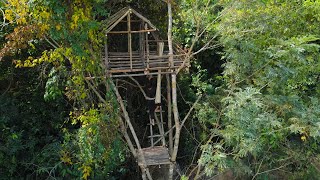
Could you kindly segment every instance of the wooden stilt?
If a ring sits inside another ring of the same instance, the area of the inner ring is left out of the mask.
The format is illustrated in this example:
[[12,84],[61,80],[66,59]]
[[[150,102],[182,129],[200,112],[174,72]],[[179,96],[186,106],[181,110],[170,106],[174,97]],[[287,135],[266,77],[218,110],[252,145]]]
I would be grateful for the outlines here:
[[[167,115],[168,117],[168,129],[171,130],[172,128],[172,113],[171,96],[171,86],[170,75],[168,74],[166,75],[167,83],[167,107],[168,113],[167,111],[168,115]],[[173,135],[172,131],[169,131],[169,139],[168,137],[169,145],[169,154],[172,155],[173,145]]]
[[142,174],[142,178],[143,180],[147,180],[146,171],[143,169],[141,169]]
[[131,141],[126,129],[126,128],[121,117],[119,117],[119,120],[122,134],[123,134],[126,141],[128,145],[131,152],[136,159],[137,157],[137,153],[135,149],[134,148],[132,141]]
[[[167,1],[169,18],[168,35],[168,43],[164,43],[166,40],[161,40],[157,29],[150,21],[134,10],[129,7],[121,10],[109,19],[106,28],[106,34],[110,36],[117,37],[121,40],[126,36],[128,47],[124,52],[108,52],[107,38],[104,49],[105,53],[103,60],[106,67],[106,73],[108,77],[127,77],[142,76],[148,74],[153,74],[158,75],[156,95],[157,103],[161,105],[161,75],[166,73],[167,83],[167,103],[168,131],[165,133],[163,109],[160,105],[160,112],[156,112],[154,121],[149,117],[150,123],[148,124],[150,129],[150,147],[142,148],[127,111],[125,105],[117,88],[112,81],[110,88],[114,91],[120,106],[121,110],[123,116],[119,117],[121,131],[133,155],[137,158],[139,167],[141,168],[143,180],[153,180],[148,166],[162,165],[170,165],[168,179],[172,179],[179,144],[180,132],[183,125],[179,120],[177,104],[176,77],[179,68],[184,67],[184,57],[181,55],[173,55],[172,30],[172,17],[171,2]],[[169,151],[166,147],[166,136],[169,135]],[[138,33],[139,39],[132,33]],[[157,124],[157,128],[154,128],[154,124]],[[128,29],[121,29],[126,26]],[[115,45],[120,44],[116,41]],[[117,28],[114,27],[120,24]],[[173,126],[173,119],[175,124]],[[173,139],[173,132],[175,134]]]

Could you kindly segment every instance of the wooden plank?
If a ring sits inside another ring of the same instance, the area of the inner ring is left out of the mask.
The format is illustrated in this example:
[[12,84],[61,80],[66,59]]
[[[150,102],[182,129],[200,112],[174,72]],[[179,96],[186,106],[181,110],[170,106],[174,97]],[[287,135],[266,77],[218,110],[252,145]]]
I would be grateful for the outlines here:
[[[156,147],[145,148],[141,149],[138,153],[138,163],[139,165],[143,165],[150,166],[155,165],[170,164],[170,157],[167,148],[162,146],[154,146]],[[143,157],[144,159],[146,161],[143,161]]]
[[[129,55],[129,53],[127,52],[109,52],[110,55]],[[149,49],[149,53],[152,55],[157,55],[157,52],[155,51],[150,51]],[[133,51],[132,53],[136,55],[139,55],[139,51]],[[165,51],[164,50],[164,54],[167,54],[169,52]],[[174,55],[177,56],[182,56],[180,55]]]
[[[136,72],[132,74],[112,74],[112,77],[127,77],[129,76],[134,77],[139,76],[152,75],[156,75],[159,73],[157,72],[152,73],[148,72],[150,73],[144,73],[146,72],[138,73]],[[168,72],[161,72],[161,74],[171,74],[175,72],[166,71]]]
[[[130,60],[125,60],[123,61],[109,61],[109,64],[117,65],[118,64],[129,64],[130,65],[131,64]],[[136,60],[132,61],[132,64],[142,64],[144,63],[140,60]]]
[[[145,72],[145,69],[144,68],[138,69],[132,69],[132,70],[127,68],[123,69],[119,68],[120,69],[113,68],[108,71],[111,73],[121,73],[136,72]],[[165,70],[169,69],[172,67],[158,67],[154,68],[150,68],[148,69],[149,71],[154,70],[160,70],[158,69]],[[181,66],[175,66],[173,68],[178,68]],[[166,73],[162,73],[160,74],[164,74]]]
[[[110,63],[125,62],[129,62],[130,64],[130,58],[124,57],[126,58],[109,58],[111,57],[108,58]],[[162,57],[155,59],[149,59],[150,64],[151,63],[158,62],[167,62],[169,61],[165,58],[160,58]],[[145,61],[141,58],[137,58],[136,57],[132,58],[132,61],[135,62],[141,62]],[[175,62],[180,62],[180,60],[176,59]],[[183,62],[182,60],[181,62]]]
[[109,66],[111,70],[118,69],[126,69],[130,70],[133,69],[137,69],[144,68],[143,64],[138,64],[132,65],[132,69],[130,64],[122,64],[120,65],[111,65]]

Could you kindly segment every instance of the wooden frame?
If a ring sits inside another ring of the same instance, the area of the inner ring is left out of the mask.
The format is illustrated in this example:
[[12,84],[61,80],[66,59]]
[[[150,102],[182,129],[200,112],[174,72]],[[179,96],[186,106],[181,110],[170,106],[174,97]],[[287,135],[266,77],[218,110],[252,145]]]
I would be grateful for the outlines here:
[[[108,40],[106,40],[104,61],[106,66],[106,76],[111,78],[118,77],[130,77],[139,87],[145,96],[145,93],[137,81],[132,77],[139,76],[144,76],[150,74],[158,75],[162,74],[166,75],[167,90],[168,124],[168,130],[165,134],[163,123],[162,108],[160,108],[160,120],[155,115],[159,131],[159,135],[154,135],[153,126],[156,123],[150,121],[150,135],[151,147],[146,148],[142,148],[135,131],[130,121],[130,118],[117,87],[111,82],[112,89],[114,91],[121,108],[122,114],[119,118],[122,133],[139,165],[142,172],[142,178],[152,180],[148,166],[157,165],[170,165],[169,172],[169,179],[172,180],[173,174],[173,170],[177,155],[180,133],[182,124],[180,124],[179,120],[177,104],[176,81],[176,76],[180,69],[185,66],[184,60],[186,55],[174,55],[172,41],[172,18],[171,5],[168,1],[169,26],[168,29],[168,40],[161,40],[157,29],[148,19],[129,7],[124,8],[109,18],[106,28],[106,39],[115,34],[127,35],[128,48],[126,52],[113,52],[108,50]],[[121,21],[121,25],[118,29],[123,27],[125,22],[127,30],[113,30]],[[165,135],[169,135],[168,140],[169,149],[165,147],[166,143]],[[139,34],[138,42],[132,34]],[[163,146],[154,146],[161,141]],[[138,25],[138,31],[133,26],[133,24]],[[131,131],[132,141],[128,134]],[[140,20],[132,19],[134,16]],[[163,47],[168,47],[168,51]],[[158,138],[156,141],[152,138]],[[132,23],[133,22],[142,22],[140,23]],[[139,50],[132,50],[135,48]],[[161,85],[161,77],[160,82]]]
[[[149,20],[133,9],[129,7],[122,9],[114,15],[110,17],[106,29],[106,37],[108,38],[115,34],[123,34],[127,36],[127,40],[128,48],[127,52],[113,52],[108,50],[109,39],[105,46],[105,60],[107,76],[125,76],[124,73],[128,73],[149,74],[150,71],[158,70],[162,70],[174,69],[179,68],[183,61],[183,57],[179,56],[174,56],[173,61],[174,62],[170,62],[170,56],[168,51],[162,50],[169,45],[167,40],[161,40],[159,37],[159,33],[157,29]],[[121,22],[125,22],[127,29],[125,30],[117,30],[119,31],[112,30]],[[133,39],[132,35],[139,33],[139,42],[137,39]],[[139,30],[132,30],[133,25],[137,26]],[[162,51],[159,55],[159,50],[160,48]],[[132,50],[135,48],[139,50],[136,51]],[[133,22],[142,22],[140,23],[132,23]],[[131,18],[135,17],[135,19]]]

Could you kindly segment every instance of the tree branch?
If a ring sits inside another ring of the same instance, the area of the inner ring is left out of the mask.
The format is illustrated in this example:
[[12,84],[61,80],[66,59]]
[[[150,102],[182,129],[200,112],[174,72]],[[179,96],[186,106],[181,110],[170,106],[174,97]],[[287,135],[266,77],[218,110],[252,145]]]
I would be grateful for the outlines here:
[[155,98],[148,97],[143,89],[137,80],[136,81],[133,77],[129,76],[130,79],[135,82],[137,86],[138,86],[140,90],[143,94],[145,98],[145,99],[150,100],[155,100]]

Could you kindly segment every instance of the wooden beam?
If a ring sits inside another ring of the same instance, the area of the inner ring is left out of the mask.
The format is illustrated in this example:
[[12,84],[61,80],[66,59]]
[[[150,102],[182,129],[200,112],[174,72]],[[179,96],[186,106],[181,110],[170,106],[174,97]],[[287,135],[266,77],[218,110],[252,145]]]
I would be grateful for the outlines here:
[[[138,22],[142,22],[142,20],[132,20],[131,18],[131,22],[135,22],[133,23]],[[126,23],[128,21],[125,20],[120,21]]]
[[[143,73],[135,73],[133,74],[118,74],[114,75],[113,73],[112,77],[131,77],[144,76],[147,74]],[[148,73],[148,75],[156,75],[159,73],[157,72],[153,73]],[[171,72],[163,72],[160,74],[171,74]]]
[[141,19],[147,23],[148,23],[151,28],[156,29],[156,27],[146,18],[139,13],[133,9],[130,10],[134,13],[132,14],[134,14]]
[[109,27],[108,28],[106,31],[106,33],[110,32],[121,20],[129,14],[129,11],[128,11],[124,14],[116,21]]
[[120,10],[116,13],[111,16],[107,19],[107,24],[106,28],[107,28],[111,25],[119,18],[126,12],[127,12],[129,8],[127,7],[124,8]]

